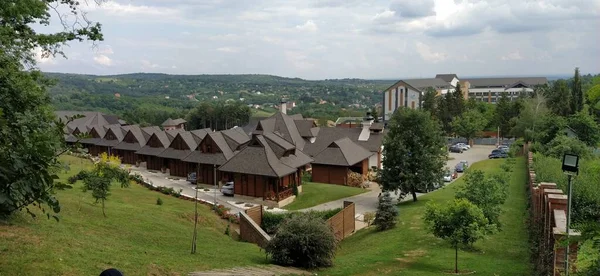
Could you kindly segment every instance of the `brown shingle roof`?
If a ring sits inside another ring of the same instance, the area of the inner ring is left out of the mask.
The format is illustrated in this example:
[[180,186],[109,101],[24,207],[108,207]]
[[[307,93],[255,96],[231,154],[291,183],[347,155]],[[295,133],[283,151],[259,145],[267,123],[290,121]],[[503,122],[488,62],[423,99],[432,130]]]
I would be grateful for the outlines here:
[[307,144],[303,151],[310,156],[314,156],[329,146],[333,142],[344,137],[348,137],[353,142],[371,152],[377,152],[380,150],[385,134],[385,130],[379,133],[370,133],[368,141],[359,141],[358,138],[363,128],[348,128],[326,127],[321,127],[319,133],[314,143],[307,143]]
[[167,120],[162,123],[162,126],[176,126],[180,124],[186,123],[187,121],[181,118],[175,119],[168,118]]
[[314,121],[312,120],[295,120],[295,125],[296,125],[300,135],[305,138],[311,137],[315,137],[311,130],[315,125]]
[[360,162],[370,157],[373,153],[368,151],[362,147],[351,141],[349,138],[345,137],[345,138],[340,139],[333,142],[326,148],[314,156],[313,164],[319,164],[343,166],[351,166]]

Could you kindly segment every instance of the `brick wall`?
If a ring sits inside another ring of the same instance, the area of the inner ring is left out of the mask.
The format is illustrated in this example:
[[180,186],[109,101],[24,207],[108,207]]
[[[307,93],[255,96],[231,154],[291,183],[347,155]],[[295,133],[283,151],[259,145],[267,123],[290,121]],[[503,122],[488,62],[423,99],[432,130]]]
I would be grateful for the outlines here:
[[352,234],[355,230],[355,206],[353,202],[344,201],[344,208],[334,216],[327,220],[327,224],[331,226],[337,241],[340,241]]
[[[540,228],[538,242],[539,246],[537,258],[544,258],[544,256],[549,256],[551,263],[551,270],[554,276],[560,275],[564,272],[565,250],[566,247],[562,244],[566,237],[566,215],[568,196],[554,183],[540,183],[536,181],[536,176],[533,164],[533,153],[528,151],[528,146],[525,146],[524,150],[527,154],[528,181],[527,185],[531,194],[531,207],[532,227]],[[571,271],[576,271],[575,263],[577,258],[578,244],[575,240],[569,243],[569,265]],[[572,238],[581,235],[577,231],[570,229],[570,237]]]

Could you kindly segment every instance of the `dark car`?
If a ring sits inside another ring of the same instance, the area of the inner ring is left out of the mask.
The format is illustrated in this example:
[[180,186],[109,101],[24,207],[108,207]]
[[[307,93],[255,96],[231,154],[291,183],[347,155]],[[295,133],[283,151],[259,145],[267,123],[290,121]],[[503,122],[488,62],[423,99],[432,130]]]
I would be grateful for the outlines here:
[[451,145],[453,146],[450,146],[449,151],[452,152],[459,153],[463,153],[463,148],[459,146],[455,145]]
[[508,155],[504,150],[498,149],[491,151],[491,154],[488,155],[489,159],[506,158],[508,158]]
[[187,175],[187,181],[193,184],[196,184],[197,183],[197,179],[196,172],[192,172]]
[[464,171],[466,168],[465,164],[461,162],[459,163],[455,166],[455,171],[458,172],[462,172],[460,173],[464,172]]

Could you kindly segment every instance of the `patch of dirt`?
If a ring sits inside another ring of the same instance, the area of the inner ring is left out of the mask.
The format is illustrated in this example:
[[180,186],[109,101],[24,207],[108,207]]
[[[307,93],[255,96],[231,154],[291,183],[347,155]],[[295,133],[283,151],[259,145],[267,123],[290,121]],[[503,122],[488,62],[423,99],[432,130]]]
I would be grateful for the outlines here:
[[13,226],[0,226],[0,238],[5,239],[13,239],[19,243],[24,243],[33,244],[37,246],[41,246],[41,240],[39,236],[33,235],[29,229],[23,227]]
[[147,275],[150,276],[161,276],[165,275],[172,276],[180,276],[180,274],[175,272],[171,272],[166,269],[159,266],[155,264],[150,264],[148,268],[148,271]]
[[455,273],[454,270],[446,270],[445,269],[444,274],[455,275],[467,275],[474,274],[477,272],[475,271],[463,270],[459,270],[458,273]]
[[[182,213],[178,214],[178,217],[186,220],[192,222],[194,222],[195,217],[194,213]],[[202,216],[199,215],[198,218],[198,222],[199,224],[207,222],[206,221],[206,219]]]
[[419,249],[418,250],[414,250],[406,252],[404,255],[406,257],[421,257],[426,255],[426,251]]
[[426,251],[424,250],[419,249],[410,251],[404,253],[404,256],[400,258],[395,259],[401,263],[401,268],[405,268],[409,266],[418,260],[418,258],[426,255]]

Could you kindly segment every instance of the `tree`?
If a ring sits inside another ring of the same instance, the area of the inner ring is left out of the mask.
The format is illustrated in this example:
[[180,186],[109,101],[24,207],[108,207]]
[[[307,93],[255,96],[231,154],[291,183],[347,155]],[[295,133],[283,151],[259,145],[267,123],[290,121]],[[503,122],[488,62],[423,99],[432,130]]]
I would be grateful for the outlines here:
[[452,128],[456,134],[467,139],[467,141],[471,141],[472,138],[476,137],[477,134],[482,131],[487,124],[488,123],[483,115],[479,111],[475,110],[468,110],[464,112],[464,113],[457,117],[455,117],[452,123]]
[[476,206],[465,199],[456,199],[443,208],[435,204],[428,204],[424,217],[424,220],[430,233],[437,237],[449,241],[455,249],[455,273],[458,273],[458,245],[466,246],[471,245],[478,240],[482,238],[494,229],[490,226],[481,209]]
[[226,102],[219,101],[215,102],[203,102],[190,111],[186,117],[190,129],[210,128],[216,130],[223,130],[228,129],[234,126],[240,126],[246,124],[249,120],[251,116],[251,111],[249,107],[240,102]]
[[453,114],[452,107],[453,103],[451,93],[446,93],[446,94],[437,98],[436,105],[435,116],[439,121],[442,125],[442,129],[446,134],[450,134],[452,130],[451,123],[453,119]]
[[389,192],[385,191],[379,198],[378,206],[373,224],[377,226],[377,229],[381,231],[386,230],[392,228],[396,225],[398,213],[397,207],[393,204],[392,199]]
[[406,108],[400,108],[394,114],[388,124],[388,132],[383,144],[383,155],[385,156],[381,173],[382,191],[400,190],[400,196],[404,197],[410,192],[413,197],[413,202],[417,200],[416,194],[417,190],[425,190],[435,183],[439,182],[443,175],[447,153],[445,149],[446,143],[438,123],[425,111]]
[[567,116],[572,113],[571,111],[572,103],[572,94],[569,93],[567,82],[561,79],[554,82],[551,89],[547,89],[548,106],[552,112],[558,115],[563,116]]
[[565,153],[574,154],[578,155],[581,159],[586,158],[591,156],[591,149],[584,143],[580,140],[576,138],[569,137],[565,135],[558,135],[545,146],[545,150],[544,154],[550,156],[557,158],[563,158]]
[[465,102],[463,93],[461,87],[460,83],[457,83],[455,90],[451,93],[452,97],[452,103],[451,110],[453,110],[452,115],[454,116],[458,116],[464,112],[465,106]]
[[573,81],[573,86],[571,90],[571,95],[572,93],[571,100],[572,98],[571,105],[571,112],[574,113],[581,111],[583,109],[584,101],[584,97],[582,88],[582,84],[580,76],[579,68],[577,67],[574,74]]
[[423,96],[423,103],[422,108],[427,111],[428,111],[432,114],[436,114],[436,101],[437,93],[434,88],[430,87],[428,87],[425,91],[424,95]]
[[505,138],[509,133],[511,129],[510,121],[512,118],[513,111],[509,100],[505,93],[502,93],[502,95],[498,101],[496,105],[496,116],[495,120],[496,124],[500,129],[500,135]]
[[533,98],[524,100],[522,108],[519,116],[513,119],[513,127],[511,131],[511,134],[516,137],[523,137],[525,141],[534,141],[537,135],[538,137],[542,121],[549,112],[545,104],[545,100],[544,95],[538,94]]
[[379,113],[377,107],[373,107],[371,110],[371,115],[374,119],[374,122],[379,122]]
[[101,201],[103,214],[106,218],[105,207],[105,202],[110,194],[110,188],[113,181],[119,182],[122,188],[129,186],[129,176],[128,172],[120,168],[120,161],[118,157],[114,156],[109,156],[105,153],[103,153],[99,162],[95,164],[93,169],[82,174],[81,180],[82,180],[84,184],[82,188],[82,192],[92,191],[92,197],[97,201],[95,202]]
[[507,184],[499,177],[492,177],[486,176],[481,170],[476,170],[472,171],[469,171],[466,175],[465,185],[460,187],[459,188],[455,195],[456,199],[465,199],[472,203],[481,209],[489,224],[490,224],[497,228],[502,227],[499,218],[502,210],[501,208],[507,197]]
[[576,113],[568,118],[568,125],[576,134],[578,138],[589,146],[595,147],[599,145],[600,141],[600,126],[596,122],[593,117],[589,115],[589,114],[585,109]]
[[330,227],[326,224],[324,220],[309,213],[299,213],[283,221],[280,225],[274,238],[268,244],[266,248],[266,252],[276,264],[287,266],[292,266],[310,268],[332,266],[337,244],[333,233]]
[[552,113],[548,113],[540,118],[539,125],[536,129],[535,141],[540,143],[541,145],[545,145],[551,142],[555,138],[559,135],[564,132],[567,127],[567,122],[565,118]]
[[[79,12],[78,1],[40,0],[22,1],[14,0],[0,1],[0,77],[0,151],[0,189],[0,216],[4,217],[24,208],[32,215],[27,206],[34,203],[50,218],[50,214],[42,206],[47,205],[57,214],[60,210],[60,204],[53,195],[54,189],[68,186],[56,181],[56,173],[60,166],[57,153],[62,152],[64,147],[63,127],[65,122],[58,122],[52,110],[46,88],[52,83],[36,69],[34,50],[39,48],[45,57],[64,54],[61,51],[63,45],[74,40],[79,41],[88,40],[95,41],[102,40],[100,24],[88,22]],[[48,26],[52,10],[62,10],[66,8],[75,17],[79,19],[77,24],[62,21],[64,30],[56,33],[40,33],[33,26],[39,25]]]

